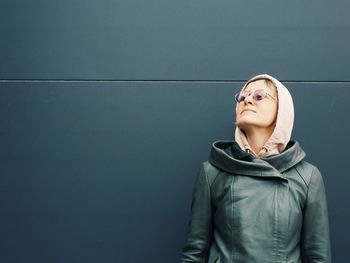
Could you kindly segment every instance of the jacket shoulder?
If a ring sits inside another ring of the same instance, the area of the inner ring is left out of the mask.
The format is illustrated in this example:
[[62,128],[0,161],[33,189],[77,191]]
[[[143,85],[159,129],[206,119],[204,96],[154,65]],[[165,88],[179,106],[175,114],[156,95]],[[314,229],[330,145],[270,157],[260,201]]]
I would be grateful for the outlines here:
[[203,171],[205,174],[208,181],[209,186],[211,186],[215,180],[220,171],[208,161],[206,161],[202,163],[202,167]]
[[295,167],[299,175],[304,182],[307,187],[309,187],[312,177],[315,174],[319,176],[321,176],[319,171],[317,167],[314,165],[304,160],[303,160],[297,164]]

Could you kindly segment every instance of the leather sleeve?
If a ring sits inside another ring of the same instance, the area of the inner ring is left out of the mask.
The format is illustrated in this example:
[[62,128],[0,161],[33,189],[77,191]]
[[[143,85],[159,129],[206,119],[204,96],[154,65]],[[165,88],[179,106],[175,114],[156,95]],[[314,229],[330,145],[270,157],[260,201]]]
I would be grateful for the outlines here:
[[329,227],[327,205],[326,195],[323,180],[319,170],[315,167],[309,183],[307,198],[304,209],[302,233],[301,240],[302,263],[330,263],[331,261],[330,234]]
[[190,220],[188,226],[188,230],[186,242],[182,252],[181,262],[200,262],[202,263],[207,261],[207,256],[209,247],[211,243],[212,233],[212,216],[211,199],[210,188],[207,176],[205,172],[204,166],[203,164],[197,175],[193,192],[192,197]]

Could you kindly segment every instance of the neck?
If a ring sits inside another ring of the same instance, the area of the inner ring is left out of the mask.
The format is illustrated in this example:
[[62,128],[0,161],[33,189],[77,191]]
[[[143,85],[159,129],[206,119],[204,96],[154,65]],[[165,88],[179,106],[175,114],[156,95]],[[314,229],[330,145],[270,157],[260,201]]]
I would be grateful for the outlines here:
[[245,134],[248,142],[254,153],[259,154],[260,151],[264,145],[270,137],[271,136],[273,131],[273,126],[271,129],[261,128],[257,128],[246,130],[245,129]]

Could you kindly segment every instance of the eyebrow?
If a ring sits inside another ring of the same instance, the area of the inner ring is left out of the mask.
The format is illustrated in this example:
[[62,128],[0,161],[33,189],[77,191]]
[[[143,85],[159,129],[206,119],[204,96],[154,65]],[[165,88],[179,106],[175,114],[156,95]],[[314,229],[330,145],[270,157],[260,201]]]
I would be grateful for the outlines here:
[[[271,91],[270,89],[262,88],[258,88],[254,90],[254,92],[258,90]],[[242,92],[246,91],[251,92],[253,91],[250,89],[245,89],[240,92]],[[270,93],[269,91],[268,93]]]

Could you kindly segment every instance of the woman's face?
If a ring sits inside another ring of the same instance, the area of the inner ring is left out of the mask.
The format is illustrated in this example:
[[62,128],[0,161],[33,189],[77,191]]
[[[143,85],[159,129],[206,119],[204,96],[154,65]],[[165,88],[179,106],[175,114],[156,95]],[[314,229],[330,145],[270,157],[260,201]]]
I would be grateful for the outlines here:
[[[243,92],[250,92],[250,95],[245,97],[244,101],[237,102],[236,111],[236,124],[240,129],[245,130],[255,128],[260,128],[273,129],[276,121],[278,106],[278,100],[275,87],[270,87],[266,84],[265,80],[258,80],[248,84]],[[272,96],[265,96],[262,100],[255,101],[253,98],[254,92],[260,89],[264,90]]]

